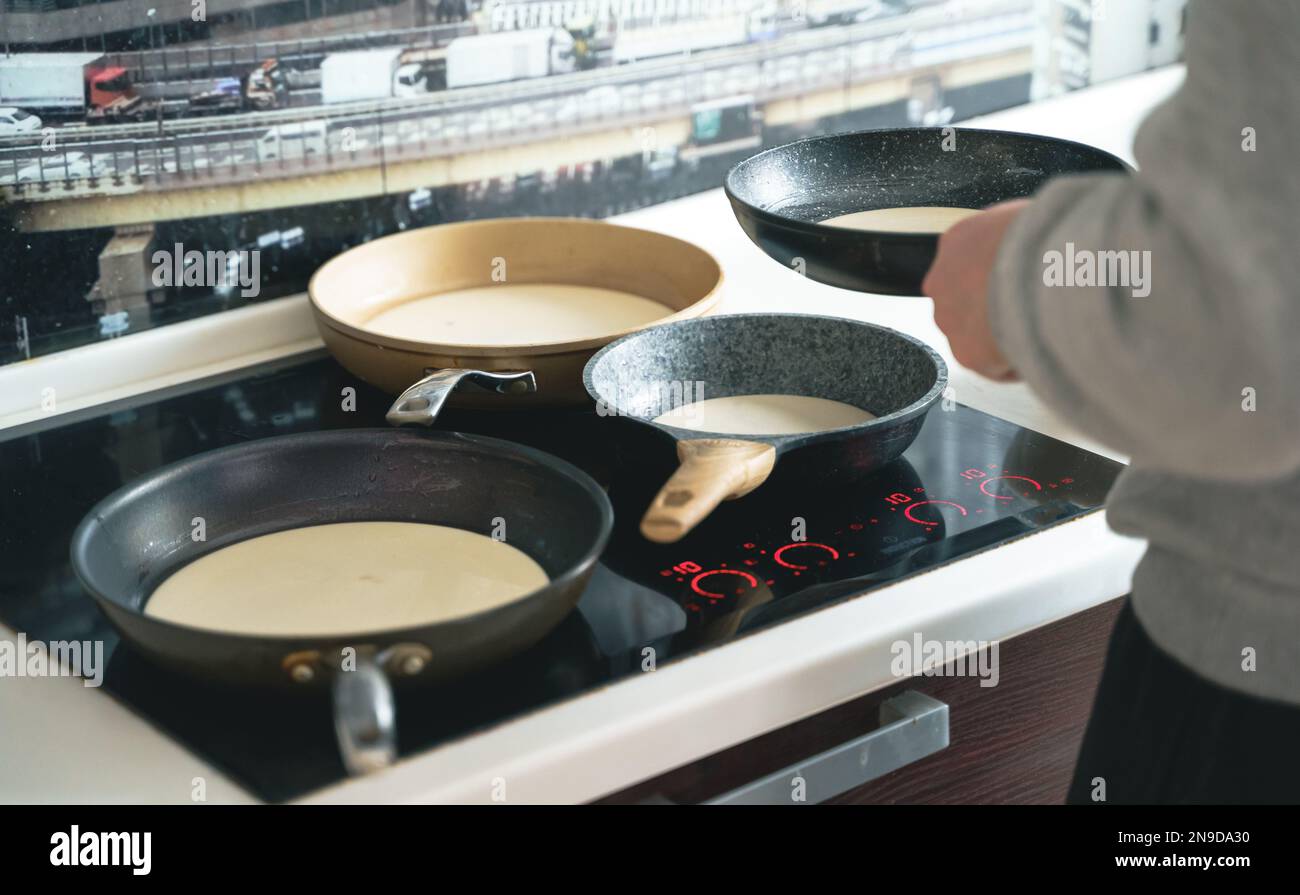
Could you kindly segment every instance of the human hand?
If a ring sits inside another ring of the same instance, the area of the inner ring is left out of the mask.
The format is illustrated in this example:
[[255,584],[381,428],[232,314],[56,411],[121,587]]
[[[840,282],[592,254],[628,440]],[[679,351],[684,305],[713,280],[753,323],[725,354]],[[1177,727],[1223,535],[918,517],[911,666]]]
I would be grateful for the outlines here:
[[935,322],[948,339],[955,359],[964,366],[994,381],[1014,381],[1019,378],[997,345],[990,327],[988,313],[988,284],[993,266],[1006,231],[1030,201],[1022,199],[1000,203],[960,221],[941,234],[935,259],[922,284],[923,293],[933,298]]

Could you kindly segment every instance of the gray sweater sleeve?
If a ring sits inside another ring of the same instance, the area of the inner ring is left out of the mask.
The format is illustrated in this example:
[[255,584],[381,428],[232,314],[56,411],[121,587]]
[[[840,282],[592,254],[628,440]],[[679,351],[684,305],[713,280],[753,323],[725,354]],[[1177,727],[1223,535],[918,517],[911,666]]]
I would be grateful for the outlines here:
[[[1152,113],[1140,129],[1134,151],[1142,171],[1134,176],[1086,175],[1049,182],[1009,230],[990,278],[990,316],[995,338],[1023,379],[1063,415],[1148,469],[1217,480],[1246,481],[1276,478],[1300,468],[1300,165],[1287,157],[1300,142],[1300,112],[1290,86],[1300,66],[1300,17],[1284,2],[1232,4],[1193,1],[1189,7],[1186,46],[1187,78],[1180,92]],[[1140,298],[1124,285],[1045,285],[1046,253],[1067,251],[1067,242],[1078,251],[1149,251],[1149,295]]]

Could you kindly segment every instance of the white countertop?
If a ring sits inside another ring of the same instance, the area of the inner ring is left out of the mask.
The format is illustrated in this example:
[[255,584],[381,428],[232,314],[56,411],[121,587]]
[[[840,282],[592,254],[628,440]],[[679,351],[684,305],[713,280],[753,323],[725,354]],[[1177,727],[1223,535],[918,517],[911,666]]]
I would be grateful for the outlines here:
[[[496,779],[505,780],[507,802],[577,802],[598,797],[896,681],[889,669],[891,643],[919,631],[928,639],[989,641],[1007,638],[1125,594],[1143,543],[1111,533],[1099,512],[871,592],[870,598],[847,601],[404,760],[388,770],[319,791],[307,801],[488,802]],[[195,778],[204,778],[209,803],[255,799],[111,698],[70,678],[0,678],[0,802],[190,802]],[[305,299],[296,296],[0,369],[0,428],[41,418],[41,394],[54,387],[60,414],[317,346]],[[689,239],[717,255],[727,276],[719,312],[784,311],[853,317],[887,325],[922,338],[946,356],[955,400],[1072,443],[1115,457],[1046,409],[1024,385],[991,384],[957,365],[933,322],[929,299],[861,295],[813,283],[765,258],[736,225],[720,189],[621,216],[617,221]],[[1183,69],[1173,67],[961,124],[1042,133],[1088,142],[1130,160],[1133,134],[1146,111],[1178,87]]]

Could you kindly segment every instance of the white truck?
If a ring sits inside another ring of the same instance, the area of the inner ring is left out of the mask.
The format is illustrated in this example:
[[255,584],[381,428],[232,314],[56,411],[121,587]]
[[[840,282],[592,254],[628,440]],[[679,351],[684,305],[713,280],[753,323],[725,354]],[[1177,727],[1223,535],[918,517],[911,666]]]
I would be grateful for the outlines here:
[[614,64],[620,65],[640,60],[672,55],[682,55],[714,48],[740,45],[747,42],[749,34],[747,15],[735,13],[702,20],[696,20],[618,30],[614,38],[612,56]]
[[137,117],[148,111],[131,84],[128,73],[120,66],[109,64],[102,53],[87,52],[0,54],[0,105],[34,109],[54,115],[84,117],[90,121],[123,119]]
[[0,57],[0,102],[28,108],[48,110],[81,111],[85,102],[85,85],[92,69],[103,57],[100,53],[26,53]]
[[446,87],[452,89],[568,73],[576,70],[578,63],[574,36],[567,31],[558,28],[511,31],[461,37],[450,42],[446,49]]
[[419,64],[409,63],[403,58],[408,51],[400,47],[348,51],[330,54],[323,59],[320,66],[321,84],[321,101],[325,104],[392,98],[418,95],[428,92]]

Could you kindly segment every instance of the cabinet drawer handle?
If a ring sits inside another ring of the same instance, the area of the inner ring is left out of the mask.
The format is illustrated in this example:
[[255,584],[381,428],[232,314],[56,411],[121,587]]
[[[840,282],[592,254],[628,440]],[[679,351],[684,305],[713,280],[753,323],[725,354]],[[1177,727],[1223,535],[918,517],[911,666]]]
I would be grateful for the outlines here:
[[[949,706],[917,691],[906,691],[880,704],[879,713],[880,726],[872,731],[771,774],[708,800],[703,804],[755,805],[813,803],[824,801],[942,750],[949,745]],[[804,799],[794,800],[796,778],[802,778]]]

